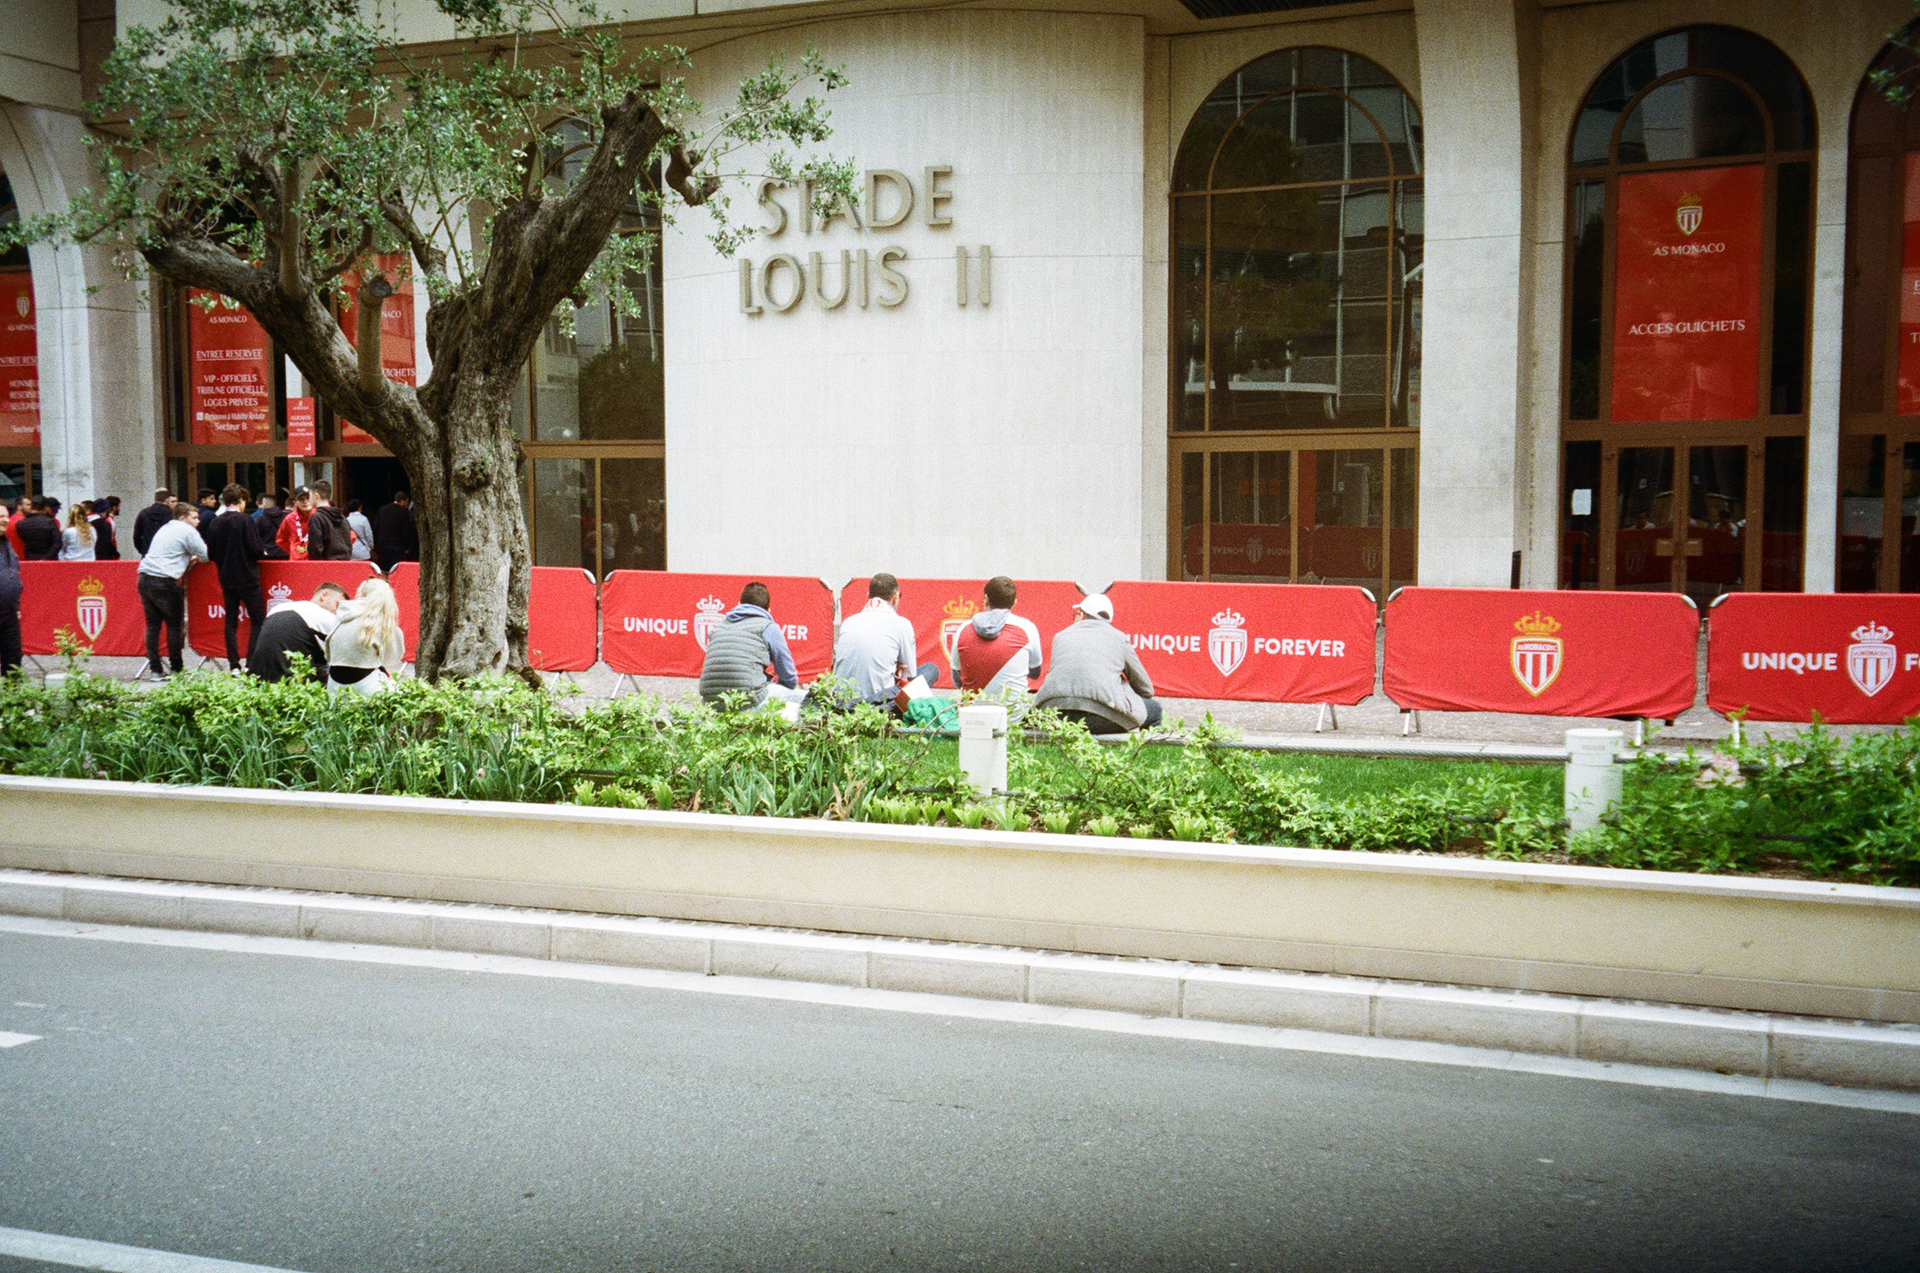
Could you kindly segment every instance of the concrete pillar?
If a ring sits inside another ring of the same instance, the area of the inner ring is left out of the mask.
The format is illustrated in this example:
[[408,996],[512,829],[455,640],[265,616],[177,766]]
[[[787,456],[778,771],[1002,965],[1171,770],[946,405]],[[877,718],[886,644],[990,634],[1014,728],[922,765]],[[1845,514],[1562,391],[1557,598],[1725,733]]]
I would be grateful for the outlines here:
[[1850,110],[1829,108],[1819,112],[1819,145],[1815,170],[1811,331],[1811,368],[1808,404],[1808,442],[1804,553],[1804,591],[1831,592],[1835,589],[1838,534],[1838,451],[1840,415]]
[[1512,552],[1523,544],[1531,515],[1529,377],[1523,342],[1531,314],[1531,255],[1524,237],[1528,219],[1533,103],[1532,80],[1535,13],[1527,0],[1416,0],[1415,17],[1421,69],[1426,201],[1418,575],[1424,585],[1504,587],[1509,583]]
[[[145,505],[159,476],[163,451],[153,370],[153,328],[139,284],[124,277],[108,248],[41,245],[29,249],[34,288],[40,403],[41,458],[46,492],[67,502],[116,493],[133,509]],[[7,173],[23,218],[64,209],[72,192],[90,183],[92,159],[84,144],[85,126],[74,114],[17,104],[0,105],[0,165]]]

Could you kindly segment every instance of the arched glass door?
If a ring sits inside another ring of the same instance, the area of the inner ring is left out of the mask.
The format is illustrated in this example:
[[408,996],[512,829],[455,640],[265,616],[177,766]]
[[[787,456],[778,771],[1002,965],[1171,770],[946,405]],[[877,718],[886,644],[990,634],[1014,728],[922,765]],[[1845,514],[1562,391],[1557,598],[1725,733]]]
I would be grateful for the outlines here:
[[1195,114],[1176,159],[1172,196],[1170,578],[1356,583],[1384,590],[1414,580],[1422,214],[1420,121],[1412,100],[1387,72],[1359,55],[1321,47],[1269,54],[1225,79]]

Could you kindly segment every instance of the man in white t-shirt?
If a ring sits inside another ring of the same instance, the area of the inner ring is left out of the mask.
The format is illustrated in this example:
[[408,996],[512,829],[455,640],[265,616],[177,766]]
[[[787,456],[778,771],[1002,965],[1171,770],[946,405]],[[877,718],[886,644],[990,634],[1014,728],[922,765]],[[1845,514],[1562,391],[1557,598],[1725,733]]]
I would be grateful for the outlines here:
[[996,576],[986,582],[984,593],[987,609],[975,614],[954,643],[952,665],[955,684],[964,692],[977,692],[982,702],[1004,702],[1014,706],[1024,701],[1030,683],[1037,685],[1042,673],[1041,638],[1033,622],[1011,612],[1017,598],[1016,584],[1007,576]]
[[938,683],[939,673],[936,664],[915,665],[917,643],[912,623],[896,611],[901,591],[895,576],[883,572],[870,578],[867,603],[860,612],[843,619],[836,644],[833,676],[851,686],[851,696],[857,701],[881,705],[892,704],[901,685],[918,675],[926,677],[929,687]]

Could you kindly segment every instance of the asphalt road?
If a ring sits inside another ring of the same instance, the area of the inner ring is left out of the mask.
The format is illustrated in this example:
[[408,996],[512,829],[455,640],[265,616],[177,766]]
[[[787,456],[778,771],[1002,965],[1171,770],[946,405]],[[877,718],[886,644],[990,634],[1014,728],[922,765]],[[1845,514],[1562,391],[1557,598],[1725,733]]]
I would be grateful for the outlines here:
[[[1898,1269],[1920,1269],[1920,1117],[1494,1071],[580,982],[0,933],[0,1030],[44,1037],[0,1052],[0,1225],[319,1273],[400,1273],[404,1270],[797,1270]],[[4,1271],[50,1267],[0,1256]]]

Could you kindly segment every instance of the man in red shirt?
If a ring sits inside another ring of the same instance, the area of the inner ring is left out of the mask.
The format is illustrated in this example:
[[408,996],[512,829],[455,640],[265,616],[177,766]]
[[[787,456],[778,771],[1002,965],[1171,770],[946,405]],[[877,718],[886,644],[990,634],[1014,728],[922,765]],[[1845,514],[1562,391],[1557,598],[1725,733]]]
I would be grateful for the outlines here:
[[1007,576],[997,576],[987,581],[984,590],[987,609],[977,614],[963,627],[955,644],[952,666],[956,685],[962,690],[977,692],[983,702],[1007,702],[1016,706],[1023,701],[1030,684],[1040,681],[1042,668],[1041,637],[1031,621],[1011,613],[1017,597],[1016,583]]
[[275,536],[275,542],[290,560],[307,560],[307,524],[312,508],[311,492],[303,486],[295,490],[287,512],[281,521]]
[[16,502],[7,520],[6,535],[16,559],[24,559],[24,548],[17,532],[17,523],[28,513],[30,501],[28,497],[23,495]]

